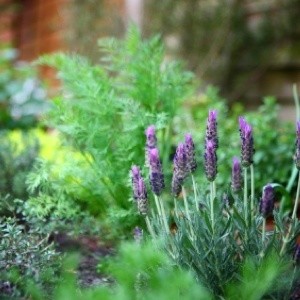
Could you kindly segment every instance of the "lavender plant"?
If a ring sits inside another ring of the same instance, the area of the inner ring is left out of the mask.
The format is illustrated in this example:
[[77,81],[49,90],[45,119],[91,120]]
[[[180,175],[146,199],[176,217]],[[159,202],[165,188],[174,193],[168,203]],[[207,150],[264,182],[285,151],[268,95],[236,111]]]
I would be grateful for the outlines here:
[[[208,115],[204,150],[204,169],[210,188],[202,187],[196,191],[195,180],[190,188],[188,178],[196,167],[197,163],[194,151],[195,147],[191,134],[186,136],[185,142],[178,145],[174,159],[173,176],[171,187],[171,194],[175,197],[174,206],[165,210],[163,203],[167,200],[167,193],[162,194],[162,188],[161,180],[163,176],[158,154],[156,148],[149,150],[149,178],[157,209],[151,210],[152,214],[147,216],[147,226],[154,241],[163,238],[163,247],[178,266],[194,270],[198,280],[216,295],[223,297],[228,291],[226,286],[231,286],[233,282],[242,282],[241,267],[248,263],[249,256],[257,269],[262,268],[268,260],[276,261],[279,270],[285,270],[275,273],[273,283],[283,277],[285,281],[290,280],[284,287],[278,284],[274,288],[271,283],[259,296],[250,299],[259,299],[264,296],[280,295],[280,299],[286,299],[293,294],[293,290],[299,277],[299,271],[294,262],[298,260],[299,252],[296,242],[297,237],[300,233],[300,224],[296,215],[300,190],[300,179],[291,217],[283,215],[275,205],[275,201],[280,198],[278,184],[269,183],[264,186],[260,197],[254,195],[254,169],[253,165],[254,147],[253,128],[243,117],[239,117],[239,128],[241,140],[241,162],[237,157],[233,158],[232,175],[228,180],[231,191],[220,191],[215,183],[215,179],[218,174],[217,159],[218,140],[217,131],[217,111],[211,110]],[[296,165],[299,160],[300,122],[298,122],[295,161]],[[247,173],[250,168],[250,197],[248,197],[249,191]],[[146,150],[149,143],[147,135]],[[233,203],[226,200],[233,198]],[[241,173],[244,168],[244,179]],[[160,182],[154,184],[154,179]],[[160,174],[153,176],[153,172]]]

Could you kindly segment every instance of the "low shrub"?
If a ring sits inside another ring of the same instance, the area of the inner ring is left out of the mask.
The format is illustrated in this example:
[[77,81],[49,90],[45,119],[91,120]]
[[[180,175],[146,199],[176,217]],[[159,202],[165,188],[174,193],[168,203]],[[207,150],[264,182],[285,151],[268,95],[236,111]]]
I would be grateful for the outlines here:
[[[217,297],[225,297],[228,292],[236,296],[231,299],[257,299],[275,297],[289,300],[299,279],[299,270],[297,266],[299,259],[299,246],[296,241],[300,231],[300,223],[297,217],[297,212],[300,189],[300,180],[298,184],[295,203],[292,205],[291,196],[282,185],[271,181],[265,181],[260,197],[255,194],[256,177],[255,172],[259,171],[260,165],[255,166],[255,157],[260,150],[255,142],[260,135],[244,117],[239,117],[239,130],[235,131],[240,140],[240,159],[234,157],[230,176],[226,177],[228,189],[218,184],[217,177],[223,175],[218,160],[218,154],[227,136],[218,135],[217,110],[211,110],[207,119],[204,144],[203,165],[199,165],[192,136],[187,134],[183,143],[179,143],[173,161],[173,175],[171,183],[164,178],[154,126],[150,126],[146,131],[146,165],[148,170],[134,165],[131,170],[131,178],[134,198],[139,212],[144,218],[153,243],[162,241],[164,249],[175,264],[193,271],[199,281]],[[296,147],[294,161],[299,173],[300,159],[300,120],[297,124]],[[204,171],[206,183],[198,184],[193,175],[198,165]],[[258,289],[248,288],[243,276],[248,277],[250,272],[255,272],[256,278],[251,281]],[[143,174],[147,174],[153,197],[148,198],[148,190]],[[230,287],[234,284],[241,286],[234,292]],[[280,203],[275,209],[275,202]],[[280,201],[284,196],[286,201]],[[288,200],[291,205],[286,206]],[[263,277],[266,281],[261,283]]]

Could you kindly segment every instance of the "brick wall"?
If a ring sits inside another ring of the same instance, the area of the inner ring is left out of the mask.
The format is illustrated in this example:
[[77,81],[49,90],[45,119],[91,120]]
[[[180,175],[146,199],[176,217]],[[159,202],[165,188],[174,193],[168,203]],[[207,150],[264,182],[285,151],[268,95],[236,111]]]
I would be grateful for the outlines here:
[[67,0],[20,0],[21,7],[16,21],[16,25],[15,29],[16,33],[16,45],[20,51],[20,55],[21,59],[28,60],[34,59],[42,54],[52,52],[59,49],[64,49],[63,35],[64,25],[63,8]]
[[0,0],[0,42],[3,43],[7,43],[9,44],[14,43],[14,37],[15,39],[14,30],[14,25],[16,17],[16,6],[14,5],[14,1],[10,0]]

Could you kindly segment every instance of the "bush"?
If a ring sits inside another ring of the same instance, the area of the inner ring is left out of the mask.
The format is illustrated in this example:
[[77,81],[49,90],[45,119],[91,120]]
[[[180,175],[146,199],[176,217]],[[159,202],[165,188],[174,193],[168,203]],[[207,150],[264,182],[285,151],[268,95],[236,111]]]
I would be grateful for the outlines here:
[[[58,268],[60,264],[60,257],[54,249],[54,246],[48,242],[49,235],[44,234],[39,228],[30,223],[30,230],[24,224],[20,224],[18,219],[7,217],[1,217],[0,222],[0,287],[0,294],[1,298],[6,296],[9,297],[20,297],[23,289],[27,281],[35,282],[39,287],[49,291],[53,283],[57,281],[58,272]],[[4,290],[5,282],[8,289]]]
[[[196,182],[193,174],[197,161],[193,142],[190,136],[178,145],[173,162],[173,174],[172,183],[164,182],[159,155],[156,150],[156,137],[150,137],[155,143],[149,148],[149,137],[147,137],[147,164],[149,172],[134,166],[131,172],[133,191],[139,213],[144,216],[146,225],[154,244],[163,241],[163,248],[176,265],[193,270],[198,280],[217,297],[226,297],[227,292],[232,293],[230,299],[256,299],[277,297],[288,300],[299,279],[299,259],[300,247],[297,243],[297,238],[300,232],[300,223],[297,216],[300,188],[299,180],[292,216],[284,208],[284,203],[280,203],[279,207],[275,208],[275,200],[279,200],[283,197],[291,197],[284,187],[267,179],[260,194],[255,194],[256,172],[260,172],[259,166],[255,166],[253,146],[258,147],[255,142],[260,135],[242,116],[239,120],[239,132],[236,128],[235,133],[242,146],[240,151],[242,160],[236,159],[228,177],[223,177],[218,156],[227,136],[218,135],[218,128],[222,128],[222,124],[217,124],[217,111],[210,110],[205,133],[204,168],[203,176],[207,182]],[[294,139],[297,139],[294,161],[298,169],[297,173],[300,179],[299,167],[300,155],[300,121],[297,121],[297,135],[294,131]],[[153,197],[148,197],[147,187],[142,174],[148,177]],[[256,278],[250,282],[243,282],[250,272],[255,272]],[[217,179],[221,175],[227,184],[219,185]],[[226,287],[234,285],[239,286],[234,297],[234,289]],[[255,284],[256,289],[250,288],[251,284]]]

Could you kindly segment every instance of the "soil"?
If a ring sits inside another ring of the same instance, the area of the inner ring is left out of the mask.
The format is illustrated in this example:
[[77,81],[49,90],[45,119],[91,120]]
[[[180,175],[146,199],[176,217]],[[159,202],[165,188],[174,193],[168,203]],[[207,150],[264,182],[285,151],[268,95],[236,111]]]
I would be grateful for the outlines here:
[[89,287],[112,283],[114,281],[108,275],[102,274],[97,271],[97,265],[104,259],[108,256],[115,254],[112,246],[106,245],[102,243],[98,238],[92,237],[82,236],[75,239],[70,237],[63,233],[59,233],[52,237],[54,241],[57,246],[57,250],[63,253],[73,252],[75,251],[80,254],[81,260],[78,267],[77,272],[78,284],[82,287]]

